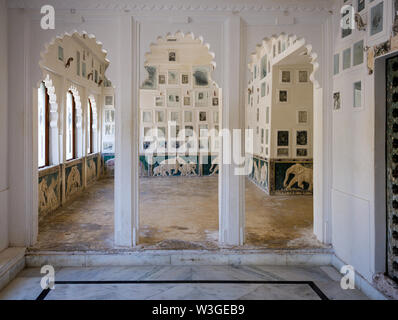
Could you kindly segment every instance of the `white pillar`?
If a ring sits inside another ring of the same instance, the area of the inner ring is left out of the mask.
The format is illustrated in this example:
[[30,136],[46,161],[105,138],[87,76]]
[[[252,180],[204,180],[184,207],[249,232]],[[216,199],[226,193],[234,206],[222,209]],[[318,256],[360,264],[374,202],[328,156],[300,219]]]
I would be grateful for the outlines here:
[[138,74],[137,64],[132,62],[138,59],[135,53],[133,57],[133,43],[138,46],[138,41],[135,34],[137,27],[133,23],[133,18],[127,15],[121,17],[120,21],[119,38],[119,77],[116,87],[116,103],[115,108],[116,118],[115,155],[115,244],[119,246],[125,246],[130,247],[136,245],[138,240],[138,206],[139,202],[138,195],[138,101],[138,84],[137,80]]
[[[225,57],[223,98],[222,111],[222,128],[231,130],[234,129],[244,129],[245,111],[242,96],[243,90],[242,81],[244,61],[241,61],[241,21],[239,16],[233,15],[227,19],[224,25],[225,35]],[[232,164],[220,164],[219,187],[219,241],[224,244],[231,245],[242,245],[244,241],[245,215],[245,208],[244,204],[245,196],[245,180],[244,176],[236,175],[235,169],[239,167],[233,163],[233,158],[231,153]],[[233,136],[231,131],[231,137]]]

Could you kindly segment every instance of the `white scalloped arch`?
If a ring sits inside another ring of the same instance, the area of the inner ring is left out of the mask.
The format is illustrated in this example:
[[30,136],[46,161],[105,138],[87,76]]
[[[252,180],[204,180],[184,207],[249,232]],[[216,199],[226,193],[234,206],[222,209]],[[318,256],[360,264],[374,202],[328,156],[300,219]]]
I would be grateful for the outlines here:
[[[206,52],[209,56],[209,63],[212,67],[210,74],[215,70],[216,66],[216,62],[214,61],[215,57],[215,53],[210,50],[210,43],[205,43],[202,36],[197,37],[191,32],[185,33],[178,31],[173,34],[168,32],[165,36],[160,36],[155,40],[157,41],[150,44],[150,51],[145,53],[145,60],[144,65],[148,65],[148,59],[152,53],[153,47],[167,43],[167,38],[175,38],[178,40],[183,40],[190,39],[193,41],[197,41],[199,45],[203,46],[207,49]],[[211,80],[214,88],[219,88],[218,84],[215,81]]]
[[303,46],[307,49],[307,54],[311,59],[310,63],[313,65],[313,70],[310,75],[310,79],[314,85],[314,89],[317,89],[321,87],[318,81],[315,77],[315,75],[319,68],[318,54],[314,52],[311,44],[307,44],[307,40],[303,37],[299,38],[298,36],[294,35],[286,35],[284,32],[279,35],[273,35],[269,37],[264,38],[260,44],[256,45],[256,50],[251,55],[251,60],[249,66],[253,63],[253,58],[259,58],[263,50],[266,49],[271,52],[272,41],[277,41],[283,39],[287,40],[292,43],[295,42],[302,42]]
[[95,35],[91,34],[89,34],[85,31],[79,32],[75,30],[71,33],[66,32],[60,36],[53,37],[50,41],[45,44],[45,47],[43,51],[41,51],[40,55],[41,59],[39,62],[40,67],[45,67],[45,63],[47,55],[51,46],[55,45],[55,41],[58,39],[61,40],[65,38],[71,38],[75,35],[92,42],[96,45],[98,50],[102,53],[103,57],[107,64],[106,63],[105,70],[109,65],[110,61],[106,58],[107,54],[107,49],[106,51],[103,47],[103,43],[97,40],[96,39]]

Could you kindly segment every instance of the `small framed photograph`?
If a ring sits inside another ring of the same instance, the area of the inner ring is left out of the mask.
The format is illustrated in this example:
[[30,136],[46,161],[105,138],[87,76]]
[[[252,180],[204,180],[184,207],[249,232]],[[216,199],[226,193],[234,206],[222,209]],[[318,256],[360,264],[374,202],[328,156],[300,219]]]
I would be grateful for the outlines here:
[[308,150],[304,148],[297,148],[296,151],[296,156],[299,157],[307,157],[308,155]]
[[308,70],[299,70],[297,74],[298,82],[298,83],[303,84],[308,83],[309,81],[309,74]]
[[160,85],[165,85],[166,83],[166,74],[159,74],[158,79],[159,86]]
[[178,75],[179,74],[178,71],[168,71],[168,84],[171,85],[178,85],[179,82]]
[[112,106],[113,104],[113,96],[105,96],[105,105],[109,105]]
[[277,146],[289,146],[289,131],[285,130],[278,130],[277,133]]
[[289,155],[289,148],[277,148],[277,156],[280,157],[288,157]]
[[204,122],[207,121],[207,113],[204,111],[200,111],[199,114],[199,120],[200,122]]
[[176,62],[176,52],[174,51],[169,51],[168,54],[168,61],[171,62]]
[[340,92],[335,92],[333,95],[334,104],[333,106],[333,110],[340,110],[341,108],[341,99]]
[[196,91],[195,102],[195,106],[198,107],[207,107],[208,105],[208,93],[205,91]]
[[287,103],[288,101],[288,91],[286,90],[279,90],[279,102],[282,103]]
[[178,89],[168,89],[167,92],[167,106],[170,107],[180,107],[180,90]]
[[300,125],[304,125],[308,124],[308,111],[304,110],[298,110],[297,113],[297,123]]
[[291,71],[287,70],[281,70],[280,73],[280,83],[283,84],[291,84],[292,82],[291,75]]
[[185,110],[184,113],[184,122],[188,123],[192,123],[193,121],[193,112],[191,111]]
[[218,123],[219,121],[219,112],[217,111],[213,111],[213,121],[214,123]]
[[348,48],[343,51],[343,70],[349,69],[351,66],[351,48]]
[[356,66],[362,64],[364,61],[364,41],[362,40],[358,42],[356,42],[353,46],[353,66]]
[[183,105],[186,106],[191,106],[191,97],[189,96],[184,96]]
[[361,108],[362,106],[362,82],[360,81],[353,83],[353,107],[356,108]]
[[153,121],[152,115],[152,111],[143,111],[142,114],[142,121],[145,123],[152,123]]
[[340,70],[340,54],[338,53],[334,55],[334,75],[335,75],[339,74]]
[[303,146],[309,145],[308,144],[308,135],[306,130],[299,130],[301,131],[296,131],[296,145]]
[[162,96],[156,96],[155,99],[155,106],[158,107],[163,107],[164,105],[164,97]]
[[58,47],[58,60],[63,62],[64,60],[64,51],[63,47],[59,46]]
[[219,98],[217,97],[213,97],[212,100],[212,105],[214,106],[218,106],[219,104]]
[[159,123],[164,123],[166,121],[165,112],[166,111],[156,111],[156,122]]
[[189,78],[190,80],[190,75],[187,73],[182,73],[181,76],[181,84],[184,85],[189,85],[190,83]]
[[370,36],[373,36],[383,31],[384,21],[384,2],[382,1],[376,5],[371,8],[370,13]]

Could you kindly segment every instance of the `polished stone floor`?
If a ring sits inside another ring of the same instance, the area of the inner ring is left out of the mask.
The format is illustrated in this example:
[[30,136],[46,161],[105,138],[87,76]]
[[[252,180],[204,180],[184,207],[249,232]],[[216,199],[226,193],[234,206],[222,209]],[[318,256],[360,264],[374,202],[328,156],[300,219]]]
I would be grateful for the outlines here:
[[[218,249],[218,177],[167,177],[165,178],[140,178],[140,244],[138,249]],[[114,187],[112,179],[104,179],[99,181],[74,200],[47,217],[40,223],[38,242],[31,250],[55,250],[64,251],[87,250],[103,250],[115,248],[113,238]],[[247,179],[246,186],[246,245],[242,248],[313,248],[322,247],[312,234],[312,196],[268,196]]]
[[[343,290],[340,286],[341,275],[331,266],[316,267],[271,266],[138,266],[130,267],[63,268],[55,268],[55,289],[49,292],[43,299],[48,300],[92,300],[119,299],[136,300],[242,300],[246,299],[255,300],[318,300],[322,297],[337,300],[351,300],[368,299],[365,295],[358,290]],[[25,299],[30,300],[37,299],[42,292],[40,284],[42,275],[39,268],[26,268],[0,293],[0,300],[8,299],[15,300]],[[233,283],[191,283],[196,280],[219,281],[233,281]],[[166,283],[131,283],[137,281],[169,281]],[[190,283],[173,283],[173,281],[189,281]],[[254,281],[251,283],[237,283],[240,281]]]

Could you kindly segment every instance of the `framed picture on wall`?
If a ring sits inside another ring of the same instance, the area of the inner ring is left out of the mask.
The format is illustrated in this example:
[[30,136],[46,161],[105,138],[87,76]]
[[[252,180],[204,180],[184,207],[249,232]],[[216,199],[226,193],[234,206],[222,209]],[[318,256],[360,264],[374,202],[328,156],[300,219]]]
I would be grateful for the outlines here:
[[362,40],[358,42],[356,42],[353,46],[353,66],[356,66],[362,64],[364,61],[364,41]]
[[217,97],[213,97],[212,100],[212,105],[214,106],[218,106],[219,104],[219,98]]
[[277,146],[289,146],[289,131],[283,130],[278,130],[277,133]]
[[298,83],[302,84],[304,83],[308,83],[309,81],[309,72],[306,70],[299,70],[297,73],[297,75]]
[[353,106],[355,108],[361,108],[362,106],[362,82],[360,81],[353,83],[353,96],[354,94],[353,101],[354,101]]
[[296,156],[299,157],[307,157],[308,155],[308,150],[304,148],[297,148],[296,151]]
[[176,52],[174,51],[169,51],[168,54],[168,61],[171,62],[175,62],[177,61]]
[[64,51],[63,47],[59,46],[58,47],[58,60],[63,62],[64,60]]
[[105,96],[105,105],[113,105],[113,96]]
[[142,114],[142,121],[145,123],[151,123],[153,122],[152,115],[152,111],[143,111]]
[[207,87],[209,84],[210,78],[209,80],[210,74],[210,70],[208,66],[196,66],[192,68],[194,69],[193,70],[194,86],[197,87]]
[[183,105],[186,106],[191,106],[191,100],[190,96],[184,96],[184,98]]
[[365,0],[357,0],[357,11],[360,12],[365,9]]
[[351,48],[348,48],[343,51],[343,70],[349,69],[351,66]]
[[178,85],[179,83],[179,75],[178,71],[175,71],[171,70],[169,71],[168,72],[168,84],[171,85]]
[[181,104],[180,97],[180,90],[178,89],[168,89],[167,92],[167,106],[170,107],[180,107],[180,102]]
[[181,76],[181,84],[184,85],[189,85],[190,81],[189,82],[190,76],[188,73],[182,73]]
[[333,110],[340,110],[341,108],[341,101],[340,92],[335,92],[333,95],[334,104],[333,106]]
[[340,54],[338,53],[334,55],[334,75],[335,75],[339,74],[340,70]]
[[164,105],[164,97],[162,96],[156,96],[155,99],[155,106],[158,107],[163,107]]
[[297,123],[301,125],[304,125],[308,123],[308,112],[305,110],[301,110],[297,111]]
[[161,85],[165,85],[166,83],[166,74],[162,73],[160,74],[159,75],[158,83]]
[[208,92],[206,91],[196,91],[195,100],[195,107],[207,107],[208,105]]
[[308,138],[307,131],[305,130],[298,130],[300,131],[296,131],[296,144],[300,146],[306,146],[308,143]]
[[191,111],[186,110],[185,112],[184,110],[184,122],[188,123],[192,123],[193,121],[193,112]]
[[287,148],[278,148],[277,151],[277,156],[280,157],[288,157],[289,155],[289,149]]
[[291,71],[287,70],[281,70],[280,73],[280,83],[283,84],[290,84],[292,82],[291,75]]
[[281,103],[287,103],[288,101],[288,92],[285,88],[285,90],[279,90],[279,96],[278,96],[280,104]]
[[370,13],[370,36],[373,36],[383,31],[384,17],[384,2],[382,1],[376,5],[371,8]]

